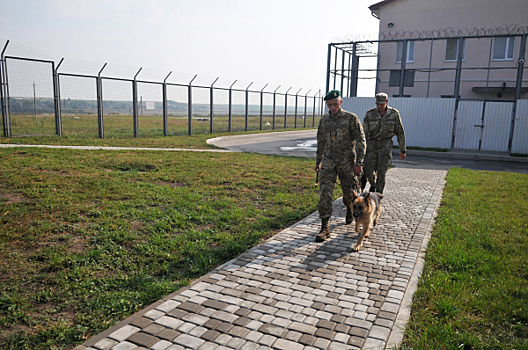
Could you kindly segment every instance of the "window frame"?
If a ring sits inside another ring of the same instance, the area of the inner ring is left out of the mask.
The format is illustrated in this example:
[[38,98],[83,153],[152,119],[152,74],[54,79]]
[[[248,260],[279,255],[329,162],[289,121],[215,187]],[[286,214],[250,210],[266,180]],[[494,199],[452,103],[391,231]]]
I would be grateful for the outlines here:
[[[493,45],[492,60],[495,61],[512,61],[514,60],[515,52],[515,36],[503,36],[499,37],[495,37],[493,41]],[[502,54],[504,54],[504,58],[495,58],[496,52],[497,39],[506,39],[505,48],[504,46],[504,51],[501,51]],[[511,49],[511,57],[508,57],[508,56],[510,52],[510,47]]]
[[[450,38],[446,40],[446,47],[445,62],[456,62],[458,61],[459,53],[458,47],[460,38]],[[448,47],[449,41],[455,41],[456,39],[456,57],[453,59],[448,59],[447,54],[448,56]],[[462,38],[462,61],[465,61],[466,41],[466,38]]]
[[[406,63],[412,63],[414,62],[415,54],[415,41],[413,40],[408,40],[407,42]],[[397,52],[396,63],[401,63],[401,58],[403,54],[403,41],[398,41],[397,44]],[[412,60],[408,59],[410,58],[410,53],[412,50]]]

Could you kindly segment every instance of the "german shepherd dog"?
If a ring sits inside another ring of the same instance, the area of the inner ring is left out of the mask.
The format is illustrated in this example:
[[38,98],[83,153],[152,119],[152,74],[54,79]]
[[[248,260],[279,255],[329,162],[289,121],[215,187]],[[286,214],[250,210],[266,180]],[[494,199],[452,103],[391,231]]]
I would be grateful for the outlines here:
[[364,238],[369,236],[370,232],[370,225],[376,226],[381,212],[381,199],[385,198],[382,194],[376,193],[364,192],[359,195],[355,192],[353,192],[354,201],[350,205],[353,217],[356,223],[354,232],[359,233],[359,225],[362,224],[362,232],[353,250],[358,252],[362,245]]

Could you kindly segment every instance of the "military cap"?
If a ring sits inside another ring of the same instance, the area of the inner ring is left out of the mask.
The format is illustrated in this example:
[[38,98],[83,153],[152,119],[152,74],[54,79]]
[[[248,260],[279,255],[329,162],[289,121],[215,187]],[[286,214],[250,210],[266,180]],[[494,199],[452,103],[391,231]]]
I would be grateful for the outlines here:
[[331,100],[336,98],[340,96],[341,96],[340,91],[336,90],[332,90],[330,91],[324,95],[324,100]]
[[376,100],[376,104],[384,104],[388,99],[388,95],[385,93],[381,92],[381,93],[376,94],[375,98]]

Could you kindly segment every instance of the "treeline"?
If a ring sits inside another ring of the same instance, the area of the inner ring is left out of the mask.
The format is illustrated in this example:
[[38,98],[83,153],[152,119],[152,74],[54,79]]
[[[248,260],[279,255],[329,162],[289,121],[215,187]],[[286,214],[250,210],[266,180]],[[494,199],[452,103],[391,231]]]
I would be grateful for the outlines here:
[[[10,98],[9,102],[11,113],[23,113],[27,114],[35,112],[35,106],[38,113],[54,113],[54,101],[50,98],[24,99],[16,98]],[[61,110],[66,110],[70,112],[87,113],[92,113],[98,109],[97,101],[93,100],[61,99]],[[132,101],[121,101],[103,100],[103,110],[113,110],[128,111],[132,114],[133,106]],[[138,103],[138,108],[146,110],[162,110],[163,106],[162,102],[154,102],[142,101]],[[167,100],[167,106],[168,110],[177,111],[187,111],[188,107],[187,103],[182,103],[170,100]],[[229,110],[229,105],[225,104],[215,104],[214,107],[215,112],[227,113]],[[208,104],[193,104],[193,111],[210,111],[210,105]],[[245,105],[239,104],[232,104],[232,112],[239,114],[245,112]],[[258,114],[260,111],[260,105],[249,105],[248,109],[251,114]],[[267,114],[273,113],[273,105],[263,105],[263,112]],[[276,114],[284,113],[284,106],[276,105]],[[288,106],[288,114],[295,114],[295,106]],[[308,105],[307,114],[311,114],[313,110],[311,106]],[[299,106],[298,113],[304,114],[304,108]]]

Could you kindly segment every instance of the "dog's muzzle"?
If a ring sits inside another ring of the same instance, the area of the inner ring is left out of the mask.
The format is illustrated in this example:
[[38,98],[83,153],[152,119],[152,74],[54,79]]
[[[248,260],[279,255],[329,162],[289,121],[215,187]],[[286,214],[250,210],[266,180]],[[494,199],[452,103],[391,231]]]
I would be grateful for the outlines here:
[[360,220],[362,215],[353,214],[353,217],[356,222]]

